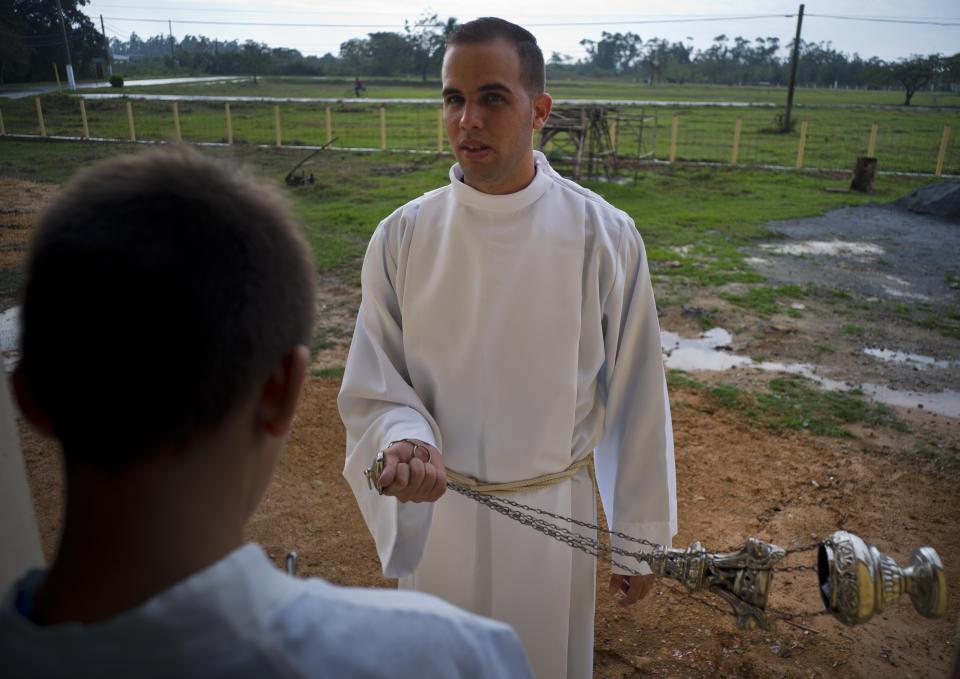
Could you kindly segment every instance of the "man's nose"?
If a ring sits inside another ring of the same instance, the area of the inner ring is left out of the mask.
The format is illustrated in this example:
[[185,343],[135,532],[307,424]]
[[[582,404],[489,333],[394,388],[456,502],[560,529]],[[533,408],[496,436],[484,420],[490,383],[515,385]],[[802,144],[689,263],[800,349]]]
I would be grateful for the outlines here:
[[482,111],[479,105],[468,103],[464,104],[460,118],[460,127],[463,129],[478,129],[483,127]]

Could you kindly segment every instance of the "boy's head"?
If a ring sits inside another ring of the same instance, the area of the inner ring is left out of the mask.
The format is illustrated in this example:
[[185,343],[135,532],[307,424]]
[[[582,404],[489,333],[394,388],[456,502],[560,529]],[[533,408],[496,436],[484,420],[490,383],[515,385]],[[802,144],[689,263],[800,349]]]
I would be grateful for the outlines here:
[[272,368],[295,346],[309,344],[314,313],[314,272],[308,248],[284,204],[276,195],[239,173],[183,147],[112,159],[80,174],[45,212],[31,243],[22,313],[22,356],[16,379],[21,402],[25,397],[63,446],[67,464],[108,472],[122,470],[158,449],[184,449],[195,435],[213,427],[262,386]]

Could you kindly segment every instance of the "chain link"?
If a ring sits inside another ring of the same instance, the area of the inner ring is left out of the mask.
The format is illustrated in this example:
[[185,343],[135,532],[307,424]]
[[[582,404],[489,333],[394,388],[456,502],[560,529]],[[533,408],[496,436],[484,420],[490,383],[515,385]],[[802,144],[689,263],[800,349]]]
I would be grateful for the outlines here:
[[[650,547],[656,550],[667,550],[665,546],[645,539],[633,537],[617,531],[612,531],[596,524],[564,516],[502,497],[479,492],[459,483],[448,482],[448,488],[485,506],[492,510],[572,547],[595,557],[608,554],[612,566],[632,575],[643,575],[640,571],[613,558],[617,555],[633,558],[640,562],[650,562],[650,556],[643,552],[626,550],[600,541],[595,537],[584,535],[539,517],[546,517]],[[727,616],[734,614],[730,611],[712,602],[696,596],[668,582],[669,589]],[[827,610],[794,613],[769,609],[769,613],[780,619],[791,622],[799,618],[812,617],[829,614]],[[810,565],[776,567],[772,569],[781,572],[817,571],[817,567]],[[787,556],[818,549],[822,543],[812,543],[784,551]],[[687,551],[682,557],[707,555],[711,553],[704,550],[699,552]],[[732,548],[724,551],[737,551]]]

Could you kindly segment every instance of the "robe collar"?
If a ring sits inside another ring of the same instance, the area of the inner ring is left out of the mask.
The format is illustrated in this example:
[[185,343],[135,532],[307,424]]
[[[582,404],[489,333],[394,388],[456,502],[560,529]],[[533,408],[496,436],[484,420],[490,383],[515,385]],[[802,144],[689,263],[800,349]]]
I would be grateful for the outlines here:
[[509,194],[488,194],[477,190],[463,182],[463,175],[459,163],[453,165],[450,170],[449,175],[454,198],[458,202],[464,205],[484,210],[507,212],[519,210],[533,203],[541,197],[553,183],[552,177],[554,173],[543,153],[533,150],[535,166],[535,176],[529,185],[519,191]]

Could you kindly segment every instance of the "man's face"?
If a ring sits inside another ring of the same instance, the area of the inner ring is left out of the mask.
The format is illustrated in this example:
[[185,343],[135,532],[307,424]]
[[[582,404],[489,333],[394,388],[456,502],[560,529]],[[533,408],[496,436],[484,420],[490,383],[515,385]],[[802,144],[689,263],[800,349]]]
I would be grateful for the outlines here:
[[552,105],[548,94],[530,96],[521,77],[520,58],[515,48],[505,41],[495,40],[483,43],[454,45],[447,49],[442,67],[444,122],[451,147],[461,167],[466,184],[486,193],[501,194],[516,192],[533,180],[534,166],[531,150],[532,130],[543,127]]

